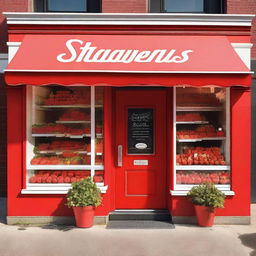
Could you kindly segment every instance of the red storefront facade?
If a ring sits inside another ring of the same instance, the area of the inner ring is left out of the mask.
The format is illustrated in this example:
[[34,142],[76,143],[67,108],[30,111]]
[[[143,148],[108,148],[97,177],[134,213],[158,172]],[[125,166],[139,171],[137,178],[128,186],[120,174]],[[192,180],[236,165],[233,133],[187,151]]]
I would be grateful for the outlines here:
[[97,210],[96,214],[102,221],[106,221],[110,212],[119,209],[168,209],[176,222],[190,222],[194,214],[192,206],[185,194],[194,185],[211,180],[227,195],[224,209],[218,211],[217,223],[250,223],[250,86],[251,82],[250,61],[250,32],[252,16],[216,15],[99,14],[68,15],[6,13],[9,26],[9,64],[5,72],[5,79],[7,83],[8,127],[8,223],[14,223],[35,216],[51,222],[53,217],[66,222],[73,212],[65,206],[65,194],[72,180],[92,175],[101,189],[104,203]]

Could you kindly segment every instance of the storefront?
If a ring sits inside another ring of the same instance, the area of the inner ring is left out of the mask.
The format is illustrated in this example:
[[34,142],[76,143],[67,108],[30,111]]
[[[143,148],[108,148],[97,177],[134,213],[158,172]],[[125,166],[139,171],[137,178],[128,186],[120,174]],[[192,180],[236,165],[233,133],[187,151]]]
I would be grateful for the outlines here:
[[6,13],[9,30],[9,64],[5,72],[8,100],[8,223],[37,219],[66,221],[73,212],[65,206],[65,195],[72,182],[91,175],[103,194],[103,203],[97,210],[98,220],[106,221],[110,212],[119,209],[168,209],[176,222],[190,222],[194,214],[193,208],[186,195],[191,186],[210,180],[227,195],[224,209],[218,211],[217,223],[250,223],[250,86],[251,82],[250,61],[250,31],[252,15],[217,15],[97,14],[52,14]]

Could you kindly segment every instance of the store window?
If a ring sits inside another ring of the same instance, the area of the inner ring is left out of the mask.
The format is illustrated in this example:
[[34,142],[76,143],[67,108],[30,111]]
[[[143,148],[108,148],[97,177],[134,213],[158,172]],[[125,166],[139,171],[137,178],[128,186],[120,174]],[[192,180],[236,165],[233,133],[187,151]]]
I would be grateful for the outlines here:
[[218,0],[214,1],[210,0],[150,0],[150,12],[155,13],[163,12],[172,13],[216,13],[216,14],[220,13],[224,13],[223,8],[223,1],[225,0]]
[[100,0],[71,0],[73,1],[67,0],[35,0],[34,4],[36,13],[37,12],[95,12],[100,12],[100,8],[101,2]]
[[50,190],[56,187],[65,189],[73,182],[91,176],[99,186],[104,186],[104,167],[103,126],[103,87],[64,87],[51,85],[42,87],[38,86],[27,86],[27,143],[27,187],[46,187]]
[[204,182],[213,182],[220,190],[230,190],[230,136],[229,129],[230,125],[229,100],[229,89],[215,87],[205,88],[181,87],[175,88],[174,99],[175,104],[174,111],[174,138],[176,138],[176,142],[174,146],[175,157],[174,158],[175,181],[174,190],[189,190],[194,185],[200,184]]

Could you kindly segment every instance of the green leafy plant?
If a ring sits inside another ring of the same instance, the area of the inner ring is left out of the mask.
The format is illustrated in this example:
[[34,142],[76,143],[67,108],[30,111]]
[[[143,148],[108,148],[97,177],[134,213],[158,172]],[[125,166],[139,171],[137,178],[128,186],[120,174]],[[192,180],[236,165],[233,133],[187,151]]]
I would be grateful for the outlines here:
[[101,203],[101,191],[93,181],[91,177],[89,177],[73,183],[72,182],[72,186],[69,190],[67,194],[67,206],[70,207],[91,206],[99,206]]
[[223,193],[218,189],[217,189],[213,183],[204,183],[202,184],[194,187],[188,192],[188,196],[189,196],[193,204],[198,205],[211,207],[216,208],[224,208],[224,204],[225,194]]

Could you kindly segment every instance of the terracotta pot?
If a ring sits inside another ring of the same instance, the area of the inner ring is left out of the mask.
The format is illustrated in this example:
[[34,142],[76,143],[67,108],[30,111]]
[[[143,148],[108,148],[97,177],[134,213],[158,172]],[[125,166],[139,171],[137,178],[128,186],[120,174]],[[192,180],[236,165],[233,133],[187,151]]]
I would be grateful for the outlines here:
[[214,218],[216,209],[212,207],[202,206],[198,205],[194,205],[197,218],[198,225],[201,226],[205,227],[209,227],[213,226]]
[[93,224],[95,209],[95,207],[91,206],[85,206],[83,207],[73,207],[74,215],[75,215],[76,225],[78,227],[84,228],[88,228],[92,226]]

